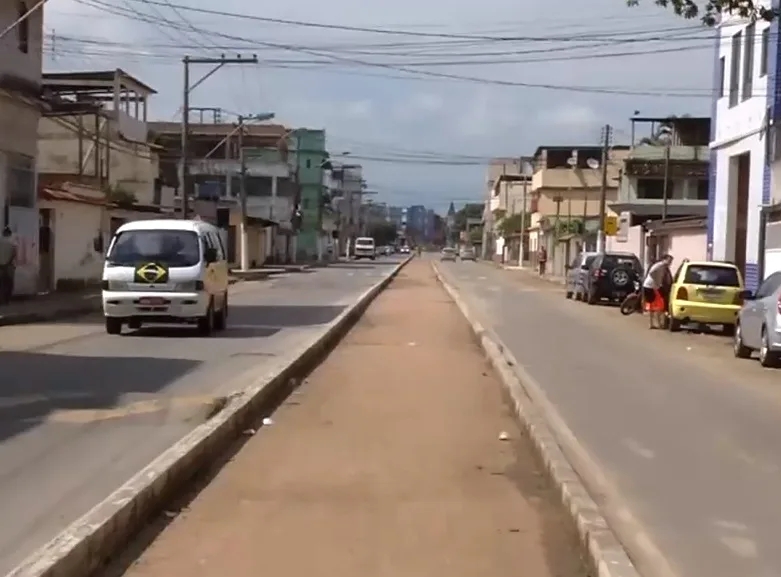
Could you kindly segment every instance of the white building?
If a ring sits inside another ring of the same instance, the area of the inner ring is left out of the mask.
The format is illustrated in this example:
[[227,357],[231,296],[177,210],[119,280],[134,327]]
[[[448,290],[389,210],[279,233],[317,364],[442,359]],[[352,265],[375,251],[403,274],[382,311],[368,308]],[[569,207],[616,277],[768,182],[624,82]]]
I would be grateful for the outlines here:
[[[43,9],[38,9],[17,25],[0,40],[0,206],[2,210],[2,225],[10,225],[19,246],[15,289],[17,293],[34,293],[37,285],[38,257],[38,222],[35,165],[37,142],[37,129],[40,111]],[[25,15],[34,2],[13,0],[0,0],[0,30],[4,30]]]
[[[718,28],[718,46],[715,64],[715,87],[711,144],[711,171],[709,183],[708,230],[708,254],[710,258],[735,262],[744,272],[747,288],[756,288],[758,281],[760,206],[771,201],[771,173],[767,129],[773,118],[773,101],[779,77],[777,70],[778,22],[748,22],[735,16],[725,14]],[[761,0],[758,4],[770,7],[769,1]]]

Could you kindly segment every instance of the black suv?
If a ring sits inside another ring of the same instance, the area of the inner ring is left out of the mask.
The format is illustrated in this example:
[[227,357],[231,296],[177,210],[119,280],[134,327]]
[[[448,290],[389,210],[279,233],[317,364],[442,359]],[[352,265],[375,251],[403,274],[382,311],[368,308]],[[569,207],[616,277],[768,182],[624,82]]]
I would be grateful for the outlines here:
[[591,263],[584,283],[585,287],[586,303],[593,304],[603,299],[608,299],[620,302],[634,290],[634,281],[642,277],[642,265],[637,256],[631,253],[599,253]]

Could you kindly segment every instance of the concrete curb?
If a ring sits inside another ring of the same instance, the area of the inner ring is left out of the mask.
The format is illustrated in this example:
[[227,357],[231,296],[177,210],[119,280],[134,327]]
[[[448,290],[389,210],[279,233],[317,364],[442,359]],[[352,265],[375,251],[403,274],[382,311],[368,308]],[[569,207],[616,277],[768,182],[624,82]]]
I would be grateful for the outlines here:
[[516,412],[522,424],[526,429],[544,463],[551,478],[559,491],[561,500],[570,513],[576,525],[582,545],[594,570],[599,577],[641,577],[632,561],[587,490],[575,468],[567,458],[559,442],[572,433],[561,429],[566,426],[550,403],[538,402],[544,394],[535,380],[522,369],[496,336],[492,335],[477,321],[467,305],[455,289],[445,279],[436,265],[432,263],[432,267],[438,280],[471,326],[489,361],[498,373],[513,401]]
[[322,334],[314,338],[301,355],[273,374],[261,375],[252,385],[228,398],[225,407],[211,419],[199,426],[162,454],[102,502],[15,568],[5,577],[85,577],[93,573],[107,559],[125,546],[151,516],[160,510],[169,498],[200,470],[233,443],[253,421],[266,400],[278,389],[338,342],[381,291],[386,288],[411,259],[407,259],[395,267],[389,275],[362,294],[360,298],[337,317]]

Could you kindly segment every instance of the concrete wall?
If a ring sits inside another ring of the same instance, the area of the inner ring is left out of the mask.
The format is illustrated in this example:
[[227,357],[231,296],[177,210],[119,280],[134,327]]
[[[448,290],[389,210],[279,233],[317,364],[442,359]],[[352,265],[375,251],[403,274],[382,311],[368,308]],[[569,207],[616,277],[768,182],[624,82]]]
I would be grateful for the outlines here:
[[[28,49],[27,53],[20,51],[18,29],[17,27],[0,40],[0,75],[8,74],[37,84],[41,82],[42,57],[43,9],[38,9],[26,19],[28,24],[29,36]],[[15,0],[0,0],[0,30],[4,30],[8,26],[15,22],[19,17],[19,2]],[[25,0],[26,9],[31,8],[37,3],[31,0]]]
[[41,201],[41,208],[53,208],[54,284],[63,279],[96,282],[101,279],[105,253],[94,251],[94,240],[101,235],[105,240],[107,233],[105,208],[84,203]]
[[[42,118],[38,126],[38,167],[40,173],[61,173],[78,175],[80,163],[86,176],[96,176],[94,139],[95,131],[95,117],[85,115],[82,120],[83,135],[82,140],[81,161],[79,156],[78,117]],[[154,200],[154,182],[159,173],[159,157],[148,145],[123,142],[119,137],[118,128],[114,122],[102,119],[100,132],[103,137],[107,134],[111,134],[111,146],[109,154],[109,184],[134,194],[138,202],[144,204],[152,204]],[[173,206],[173,190],[170,189],[161,203],[165,206]],[[100,146],[101,161],[105,161],[105,140],[102,140]],[[107,130],[105,122],[110,123]]]

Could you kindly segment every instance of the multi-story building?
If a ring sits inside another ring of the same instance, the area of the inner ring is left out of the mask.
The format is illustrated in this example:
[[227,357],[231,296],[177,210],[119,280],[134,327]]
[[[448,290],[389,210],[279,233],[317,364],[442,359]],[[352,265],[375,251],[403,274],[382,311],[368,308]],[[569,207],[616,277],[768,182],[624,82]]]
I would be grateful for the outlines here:
[[297,237],[297,257],[302,260],[317,260],[322,254],[322,222],[326,185],[326,169],[331,167],[327,164],[328,156],[326,149],[326,134],[324,130],[297,128],[289,137],[289,146],[293,153],[293,164],[295,168],[295,180],[298,187],[300,222]]
[[[636,139],[625,158],[621,172],[617,200],[609,205],[614,212],[624,214],[624,218],[630,218],[630,226],[651,220],[667,217],[705,216],[707,212],[709,151],[710,119],[693,117],[647,118],[634,117],[632,121],[632,133]],[[648,128],[645,134],[637,126]]]
[[50,109],[38,123],[38,169],[41,179],[49,183],[57,181],[75,181],[93,186],[105,192],[109,200],[161,206],[173,209],[173,188],[164,187],[159,177],[160,149],[148,141],[147,107],[149,97],[156,93],[152,88],[121,70],[63,73],[48,73],[43,75],[43,87],[51,97]]
[[761,207],[779,199],[772,186],[773,163],[781,158],[781,149],[774,126],[781,116],[781,103],[778,98],[781,60],[779,56],[779,21],[767,22],[761,19],[750,21],[725,12],[718,27],[718,40],[714,56],[714,92],[710,154],[707,253],[711,259],[734,261],[744,272],[747,288],[755,288],[759,281]]
[[27,0],[19,1],[0,0],[0,31],[17,24],[0,39],[0,205],[2,209],[2,226],[10,226],[15,236],[15,241],[19,247],[14,291],[21,294],[34,294],[37,289],[38,263],[38,221],[36,181],[37,130],[40,115],[43,18],[43,6],[27,14],[36,4]]
[[339,235],[339,251],[343,253],[349,250],[359,232],[359,227],[364,184],[362,166],[358,164],[332,165],[332,179],[335,183],[334,187],[337,197],[334,203],[337,211]]
[[416,242],[420,242],[424,240],[426,227],[427,213],[427,208],[422,205],[412,205],[407,210],[406,233],[406,237]]

